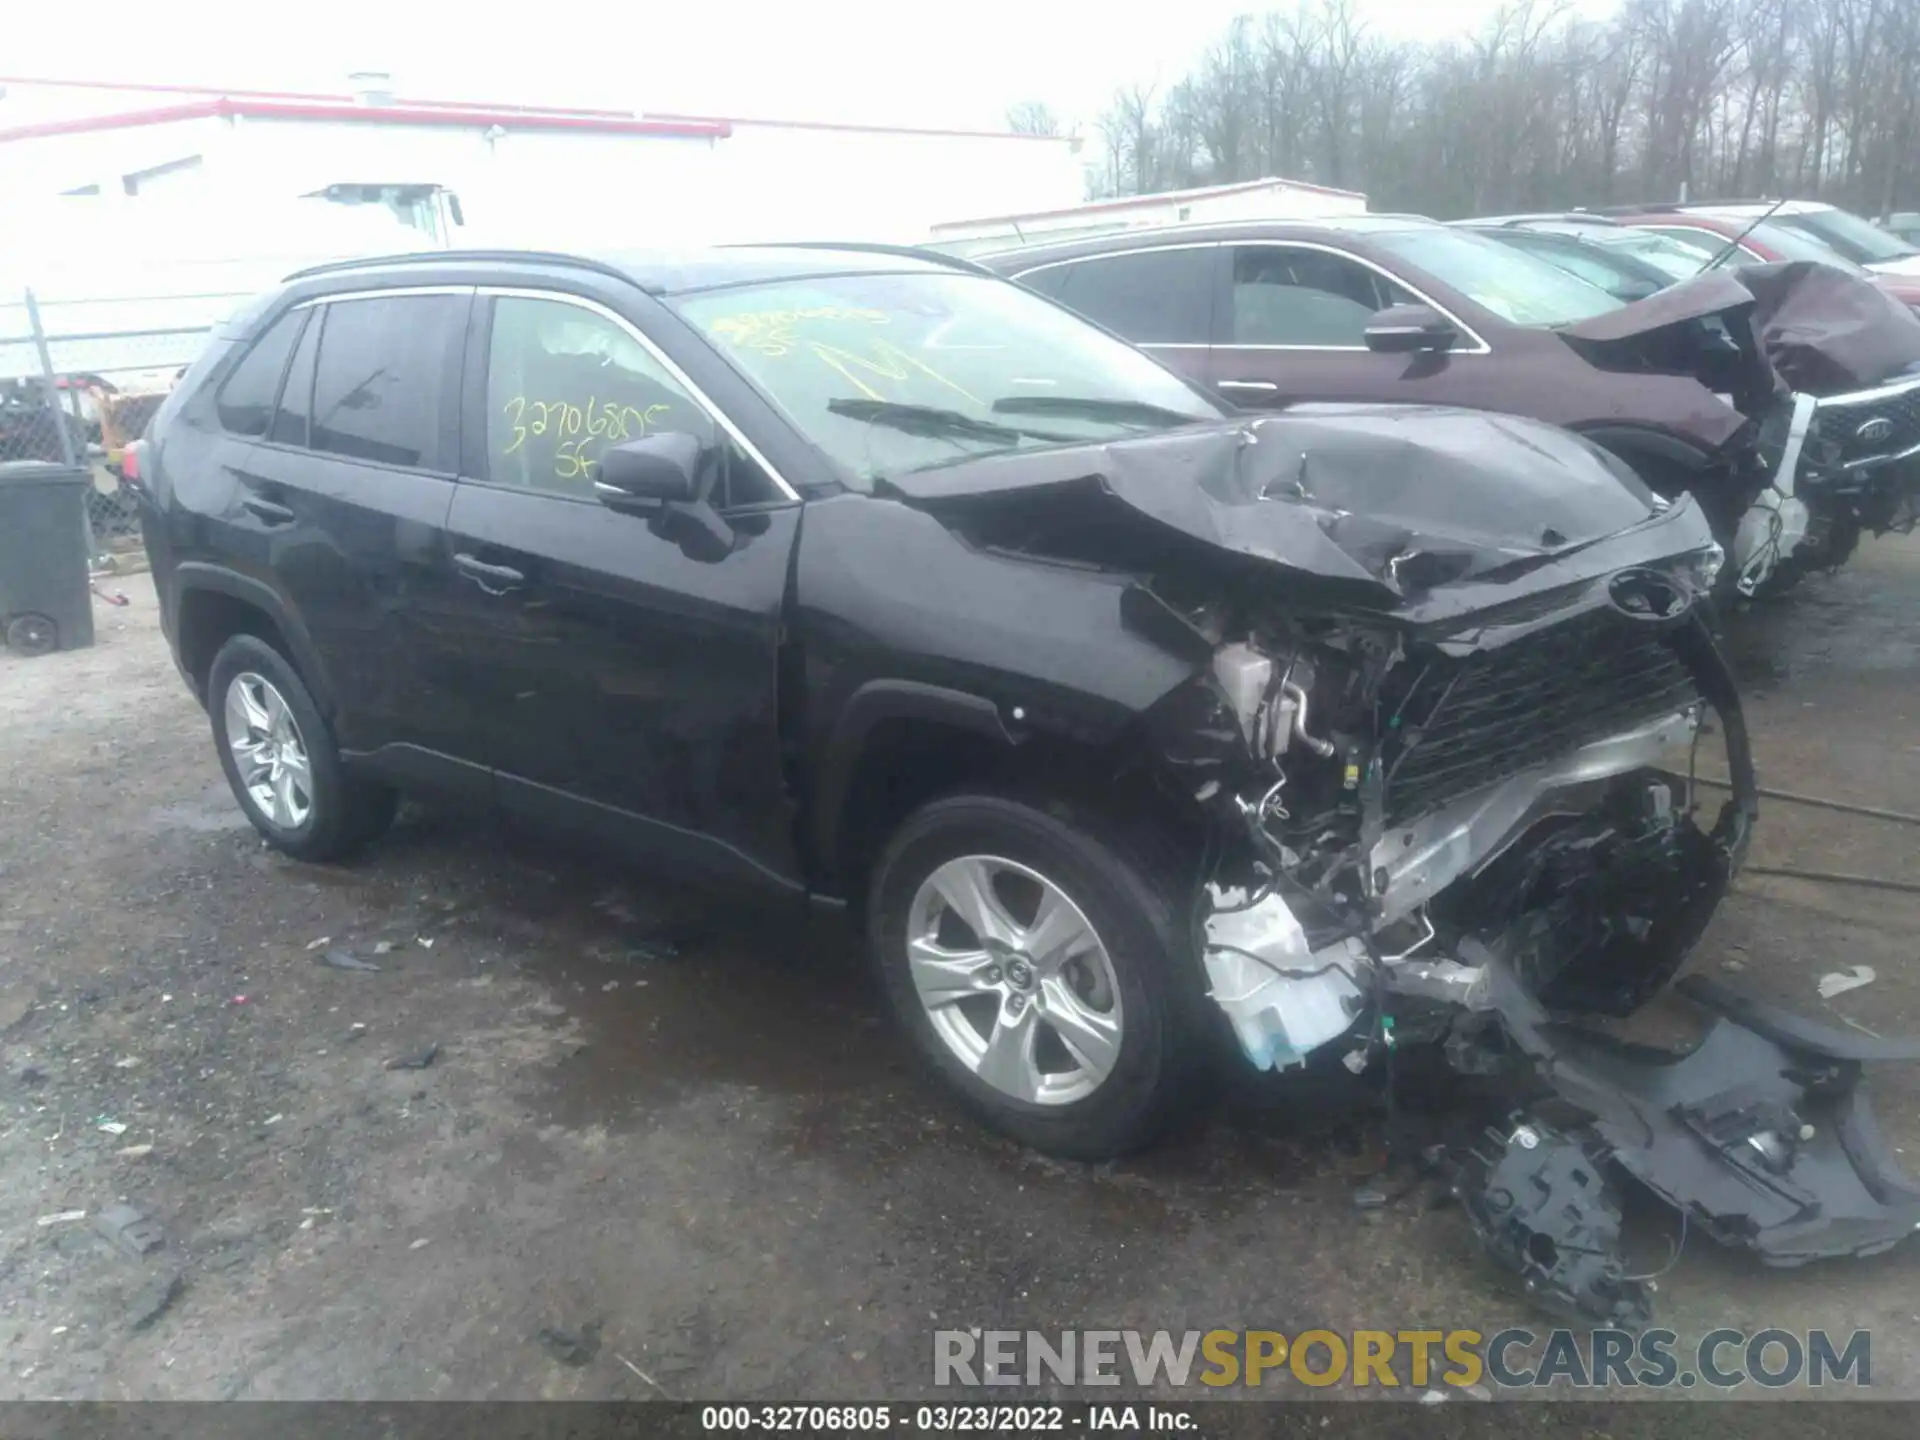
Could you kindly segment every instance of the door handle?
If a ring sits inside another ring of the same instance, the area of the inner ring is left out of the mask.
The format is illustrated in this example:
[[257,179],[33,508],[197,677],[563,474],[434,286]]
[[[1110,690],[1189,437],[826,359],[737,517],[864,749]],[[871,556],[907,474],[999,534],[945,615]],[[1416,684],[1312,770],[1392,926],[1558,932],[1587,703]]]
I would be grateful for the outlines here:
[[468,553],[458,553],[453,558],[454,567],[466,577],[473,580],[488,594],[503,595],[521,587],[525,582],[525,575],[519,570],[507,566],[485,563]]
[[1259,392],[1277,392],[1279,388],[1276,383],[1256,380],[1240,379],[1230,379],[1217,382],[1218,388],[1226,390],[1235,390]]
[[243,508],[267,525],[282,526],[294,524],[298,516],[291,509],[257,495],[249,494],[241,499],[240,503]]

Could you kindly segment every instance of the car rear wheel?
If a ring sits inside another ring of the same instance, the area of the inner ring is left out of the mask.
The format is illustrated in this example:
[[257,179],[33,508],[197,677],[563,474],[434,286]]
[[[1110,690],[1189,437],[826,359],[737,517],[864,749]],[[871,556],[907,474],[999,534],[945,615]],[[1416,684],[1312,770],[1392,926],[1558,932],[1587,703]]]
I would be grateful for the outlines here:
[[1045,811],[1013,799],[981,794],[944,798],[914,813],[894,836],[874,874],[869,911],[871,943],[892,1008],[923,1059],[970,1110],[991,1127],[1044,1151],[1073,1158],[1104,1159],[1136,1149],[1154,1139],[1191,1099],[1203,1062],[1204,1035],[1195,1020],[1199,971],[1182,960],[1180,905],[1109,832],[1070,811]]
[[229,639],[216,654],[209,673],[208,706],[222,768],[247,818],[272,846],[296,858],[319,861],[344,858],[386,829],[393,817],[398,799],[392,790],[344,773],[331,731],[301,677],[279,652],[258,637],[242,634]]

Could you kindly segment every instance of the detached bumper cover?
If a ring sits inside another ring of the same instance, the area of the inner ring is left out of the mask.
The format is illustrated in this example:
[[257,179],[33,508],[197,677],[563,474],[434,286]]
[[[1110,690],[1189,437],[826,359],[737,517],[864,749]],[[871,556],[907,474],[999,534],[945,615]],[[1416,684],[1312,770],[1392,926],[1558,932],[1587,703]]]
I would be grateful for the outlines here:
[[1790,1266],[1823,1257],[1876,1255],[1920,1227],[1920,1190],[1901,1170],[1872,1113],[1863,1082],[1863,1066],[1880,1061],[1920,1061],[1920,1041],[1873,1039],[1812,1022],[1696,977],[1681,981],[1679,991],[1715,1015],[1700,1045],[1684,1055],[1634,1046],[1556,1022],[1527,995],[1503,963],[1489,965],[1487,999],[1506,1033],[1560,1097],[1594,1117],[1586,1131],[1572,1137],[1598,1151],[1722,1243],[1753,1250],[1767,1263]]

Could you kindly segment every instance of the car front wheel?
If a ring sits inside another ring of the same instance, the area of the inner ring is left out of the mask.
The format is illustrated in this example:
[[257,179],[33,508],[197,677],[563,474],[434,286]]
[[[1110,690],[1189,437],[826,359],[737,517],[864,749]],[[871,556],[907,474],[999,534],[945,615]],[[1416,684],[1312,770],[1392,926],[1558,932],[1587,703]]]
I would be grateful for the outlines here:
[[397,797],[392,790],[345,774],[330,730],[301,677],[278,651],[256,636],[241,634],[229,639],[215,656],[208,678],[208,708],[223,770],[247,818],[272,846],[296,858],[315,861],[343,858],[382,832],[393,819]]
[[993,795],[961,795],[933,802],[906,820],[874,872],[869,935],[893,1010],[921,1056],[970,1109],[989,1126],[1046,1152],[1082,1159],[1106,1159],[1149,1143],[1183,1109],[1203,1068],[1201,1031],[1194,1019],[1198,970],[1183,961],[1178,884],[1154,875],[1104,829],[1072,814]]

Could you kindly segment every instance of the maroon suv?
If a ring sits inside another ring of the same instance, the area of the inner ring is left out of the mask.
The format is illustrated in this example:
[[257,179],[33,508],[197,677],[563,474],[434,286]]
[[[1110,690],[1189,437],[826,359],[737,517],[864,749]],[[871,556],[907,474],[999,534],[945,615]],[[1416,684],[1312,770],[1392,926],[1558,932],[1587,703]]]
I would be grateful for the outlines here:
[[[1629,306],[1545,261],[1472,233],[1412,217],[1369,215],[1132,230],[979,257],[982,263],[1084,314],[1243,406],[1283,406],[1305,401],[1389,400],[1510,412],[1570,427],[1624,458],[1659,491],[1696,493],[1733,555],[1733,571],[1751,594],[1775,572],[1842,559],[1862,527],[1880,529],[1905,517],[1906,486],[1866,487],[1863,479],[1920,447],[1920,374],[1903,368],[1920,360],[1920,323],[1865,284],[1820,267],[1800,266],[1757,304],[1753,277],[1714,271]],[[1857,377],[1838,364],[1812,404],[1798,406],[1781,378],[1770,325],[1790,310],[1797,326],[1813,303],[1831,308],[1836,285],[1852,285],[1828,358],[1873,353]],[[1830,454],[1810,411],[1839,393],[1882,388],[1890,381],[1917,401],[1895,405],[1865,438],[1848,426],[1849,452]],[[1794,482],[1818,470],[1824,490]]]

